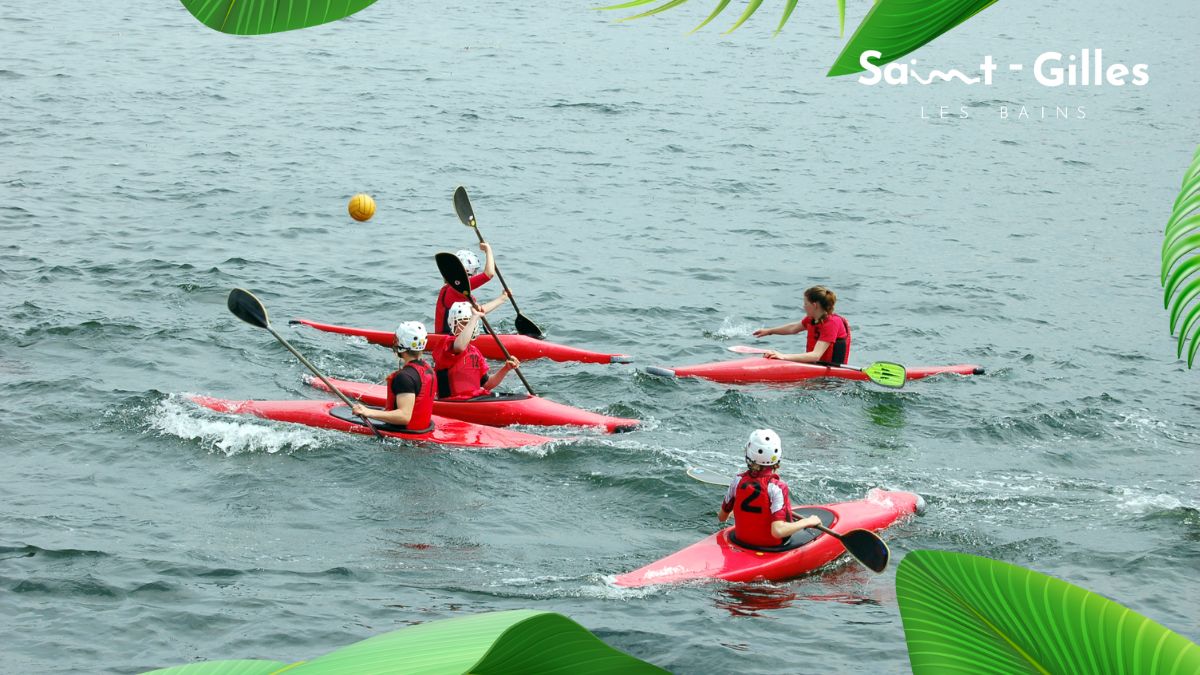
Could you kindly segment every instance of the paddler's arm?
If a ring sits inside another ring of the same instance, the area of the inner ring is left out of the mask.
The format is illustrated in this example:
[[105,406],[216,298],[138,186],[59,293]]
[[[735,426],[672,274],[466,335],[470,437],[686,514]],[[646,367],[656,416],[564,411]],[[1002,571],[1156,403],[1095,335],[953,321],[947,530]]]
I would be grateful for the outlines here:
[[495,276],[495,265],[494,256],[490,245],[486,242],[480,242],[480,249],[485,253],[486,259],[483,274],[489,279]]
[[718,513],[719,522],[725,523],[732,513],[734,505],[734,501],[736,494],[736,488],[739,482],[735,481],[728,488]]
[[454,354],[462,354],[471,343],[475,328],[482,315],[475,311],[472,311],[472,315],[467,324],[457,336],[452,344],[451,349]]
[[352,410],[355,414],[392,424],[401,425],[406,425],[411,418],[412,410],[415,403],[415,394],[398,394],[396,398],[396,409],[389,411],[374,409],[361,404],[355,405]]
[[510,356],[503,366],[484,383],[483,387],[489,390],[493,389],[501,383],[509,371],[515,368],[519,367],[520,363],[518,359]]
[[803,320],[794,322],[771,328],[758,329],[752,334],[756,337],[761,337],[771,335],[789,335],[798,333],[803,329],[802,324]]
[[784,539],[801,530],[809,528],[821,524],[820,518],[816,516],[811,516],[794,522],[788,522],[780,520],[772,522],[771,527],[772,536],[780,539]]
[[775,351],[768,351],[764,353],[764,358],[782,360],[803,363],[810,363],[819,361],[821,356],[825,354],[830,345],[828,341],[818,341],[814,346],[813,350],[805,353],[793,354],[786,354]]
[[488,314],[507,301],[509,293],[506,289],[495,299],[481,306],[481,309],[484,314]]

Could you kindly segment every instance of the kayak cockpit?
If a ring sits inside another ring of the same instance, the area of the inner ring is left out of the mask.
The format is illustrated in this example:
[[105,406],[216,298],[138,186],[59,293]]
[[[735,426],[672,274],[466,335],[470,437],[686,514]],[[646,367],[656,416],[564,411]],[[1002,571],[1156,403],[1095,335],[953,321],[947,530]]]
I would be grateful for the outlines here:
[[[729,528],[728,535],[729,542],[737,547],[752,551],[778,553],[794,550],[810,543],[823,533],[819,529],[813,528],[808,528],[795,533],[778,546],[758,546],[746,544],[735,537],[734,528]],[[816,507],[793,508],[794,520],[815,516],[820,518],[822,525],[828,528],[832,526],[836,519],[836,514],[828,509]]]
[[[377,430],[403,434],[425,434],[433,431],[435,425],[432,421],[426,428],[417,430],[411,429],[404,426],[372,420],[371,423]],[[349,407],[343,406],[335,406],[328,411],[330,415],[341,420],[355,424],[359,426],[366,426],[361,418],[353,413]],[[382,410],[382,408],[374,406],[367,406],[377,410]]]

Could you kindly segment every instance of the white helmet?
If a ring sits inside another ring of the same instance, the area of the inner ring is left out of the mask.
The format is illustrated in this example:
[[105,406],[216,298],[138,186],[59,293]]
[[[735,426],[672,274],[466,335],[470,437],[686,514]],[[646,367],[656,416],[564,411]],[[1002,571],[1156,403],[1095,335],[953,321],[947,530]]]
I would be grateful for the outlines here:
[[[456,302],[449,307],[447,319],[447,324],[450,329],[452,334],[457,334],[457,327],[460,322],[464,323],[470,320],[473,315],[473,308],[469,302]],[[479,336],[481,323],[477,322],[471,337],[472,340]]]
[[400,323],[395,332],[397,349],[409,351],[422,351],[426,348],[428,335],[425,327],[421,322],[413,321]]
[[468,276],[474,276],[483,271],[483,265],[478,257],[474,252],[464,249],[456,252],[456,256],[461,261]]
[[777,433],[769,429],[757,429],[751,433],[745,447],[745,456],[748,463],[763,467],[770,467],[779,464],[781,457],[781,440]]

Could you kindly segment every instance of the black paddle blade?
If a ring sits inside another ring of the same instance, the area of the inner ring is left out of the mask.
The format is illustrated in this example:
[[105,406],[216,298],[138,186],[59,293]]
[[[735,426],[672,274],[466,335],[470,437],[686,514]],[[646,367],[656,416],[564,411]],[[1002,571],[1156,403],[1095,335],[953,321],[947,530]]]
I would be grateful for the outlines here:
[[435,255],[435,260],[441,275],[445,283],[464,296],[469,296],[471,291],[468,275],[461,261],[454,253],[440,252]]
[[462,224],[472,227],[476,226],[475,216],[468,196],[464,187],[460,186],[456,188],[454,195],[454,202],[456,213]]
[[882,573],[887,567],[890,556],[890,552],[886,544],[876,533],[863,529],[856,529],[843,534],[840,538],[846,549],[851,555],[868,568],[877,573]]
[[522,314],[517,314],[514,323],[517,332],[522,335],[539,339],[543,339],[543,334],[540,328],[533,322]]
[[258,298],[245,289],[235,288],[229,294],[227,301],[227,306],[230,311],[241,320],[261,328],[269,328],[269,322],[267,310]]

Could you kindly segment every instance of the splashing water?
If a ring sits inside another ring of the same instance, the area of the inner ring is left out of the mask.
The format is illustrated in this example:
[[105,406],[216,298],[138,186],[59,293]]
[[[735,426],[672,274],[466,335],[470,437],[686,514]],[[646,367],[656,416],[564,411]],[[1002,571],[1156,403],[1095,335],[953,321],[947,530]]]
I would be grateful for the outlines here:
[[317,430],[299,427],[285,430],[253,418],[219,418],[211,417],[181,396],[172,395],[162,401],[151,411],[148,422],[150,428],[161,433],[178,437],[185,440],[198,441],[212,452],[219,451],[228,456],[244,453],[263,452],[274,454],[284,450],[309,450],[322,447],[322,434]]

